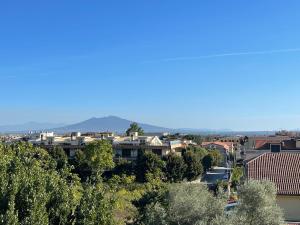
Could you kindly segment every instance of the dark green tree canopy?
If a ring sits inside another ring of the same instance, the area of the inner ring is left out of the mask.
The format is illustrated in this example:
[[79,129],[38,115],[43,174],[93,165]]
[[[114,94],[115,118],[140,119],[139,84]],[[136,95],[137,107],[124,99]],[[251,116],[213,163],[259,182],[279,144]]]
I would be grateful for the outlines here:
[[136,170],[135,168],[136,176],[137,180],[140,182],[146,182],[147,180],[147,175],[150,174],[154,175],[156,177],[162,178],[163,176],[163,170],[165,166],[165,162],[157,155],[151,152],[141,152],[141,154],[139,154],[136,164]]
[[213,159],[211,155],[209,154],[205,156],[204,156],[202,160],[202,164],[205,172],[206,171],[209,170],[212,166]]
[[186,177],[188,181],[192,181],[198,178],[203,172],[203,168],[200,156],[195,153],[191,151],[188,151],[183,154],[183,158],[187,166],[185,176]]
[[131,126],[126,130],[126,135],[129,136],[130,134],[130,133],[134,132],[138,132],[138,135],[142,135],[144,134],[144,130],[135,122],[129,125]]
[[166,178],[171,182],[179,182],[183,180],[186,170],[187,166],[184,161],[182,157],[174,154],[170,154],[165,158],[166,160],[166,169],[165,167]]

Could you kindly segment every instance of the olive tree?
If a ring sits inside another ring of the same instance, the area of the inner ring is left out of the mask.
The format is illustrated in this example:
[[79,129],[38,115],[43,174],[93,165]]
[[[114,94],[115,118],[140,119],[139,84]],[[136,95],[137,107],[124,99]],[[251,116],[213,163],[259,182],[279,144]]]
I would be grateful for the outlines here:
[[280,208],[276,203],[276,188],[274,184],[268,181],[260,181],[250,180],[242,186],[239,192],[240,200],[240,204],[237,209],[233,216],[232,224],[239,225],[237,224],[254,225],[258,224],[263,225],[279,225],[283,224],[283,214]]

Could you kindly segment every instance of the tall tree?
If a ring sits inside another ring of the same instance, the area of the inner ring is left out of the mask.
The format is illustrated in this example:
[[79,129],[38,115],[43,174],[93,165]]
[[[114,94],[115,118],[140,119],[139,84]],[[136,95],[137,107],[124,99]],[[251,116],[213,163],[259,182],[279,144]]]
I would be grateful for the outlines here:
[[114,206],[115,202],[113,197],[111,195],[107,195],[108,192],[104,190],[106,189],[100,184],[95,185],[89,184],[84,187],[84,192],[79,205],[76,212],[76,221],[75,225],[97,224],[106,225],[112,225],[116,224],[113,213]]
[[182,157],[178,156],[174,154],[169,154],[166,158],[166,166],[165,170],[166,174],[166,178],[171,182],[179,182],[183,180],[186,170],[187,167]]
[[62,147],[58,146],[55,146],[54,149],[50,150],[49,149],[49,153],[56,162],[57,166],[57,169],[61,169],[65,167],[66,165],[67,167],[68,161],[68,157]]
[[155,176],[156,177],[162,178],[163,174],[163,169],[165,166],[165,162],[157,155],[151,152],[141,152],[138,157],[137,159],[135,171],[136,177],[139,182],[146,182],[147,180],[147,175],[151,174]]
[[138,132],[138,135],[142,135],[144,134],[144,130],[135,122],[134,121],[131,125],[130,123],[130,126],[126,131],[127,136],[129,136],[131,132]]
[[243,176],[243,168],[241,167],[235,167],[232,169],[231,176],[232,186],[235,187],[240,184],[242,176]]
[[209,152],[209,156],[210,154],[213,160],[212,161],[212,166],[219,166],[221,163],[223,159],[223,157],[219,151],[217,150],[210,150]]
[[209,154],[205,156],[204,156],[202,160],[202,164],[205,172],[211,168],[212,166],[213,159],[211,155]]
[[114,167],[113,156],[113,151],[112,146],[110,142],[106,140],[99,140],[101,141],[97,141],[89,143],[86,147],[84,152],[85,156],[85,160],[88,162],[91,167],[94,175],[99,178],[105,170],[108,170],[113,168]]
[[201,158],[195,153],[191,151],[188,151],[184,153],[183,158],[187,166],[185,176],[186,177],[188,181],[192,181],[198,178],[203,172],[203,167],[201,162]]
[[24,225],[53,224],[68,224],[74,214],[75,209],[80,199],[80,195],[81,185],[77,176],[70,173],[69,169],[65,168],[57,173],[55,160],[44,150],[27,144],[21,143],[19,144],[10,146],[4,148],[0,147],[1,156],[0,161],[0,171],[1,175],[0,180],[0,224],[20,224]]

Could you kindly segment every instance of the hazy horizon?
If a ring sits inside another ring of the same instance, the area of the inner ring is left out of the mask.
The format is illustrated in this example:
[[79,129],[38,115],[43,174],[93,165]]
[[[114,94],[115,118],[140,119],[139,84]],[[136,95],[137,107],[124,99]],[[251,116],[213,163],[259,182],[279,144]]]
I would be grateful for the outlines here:
[[84,119],[85,120],[76,121],[68,123],[61,122],[61,123],[42,121],[27,121],[19,123],[4,124],[0,124],[0,127],[10,126],[21,125],[28,125],[31,123],[37,123],[38,125],[42,125],[44,124],[48,126],[47,128],[52,127],[49,129],[53,128],[57,128],[70,125],[76,124],[94,118],[116,117],[117,117],[121,119],[129,120],[135,122],[151,125],[164,128],[172,129],[177,130],[175,129],[184,130],[191,130],[191,132],[198,130],[206,131],[217,131],[224,132],[222,131],[235,132],[250,132],[255,131],[253,132],[268,131],[266,132],[271,131],[269,132],[284,130],[294,131],[298,131],[299,129],[300,128],[287,129],[283,128],[273,129],[244,129],[246,130],[233,129],[226,127],[215,127],[211,128],[205,127],[169,127],[158,124],[148,123],[150,122],[144,121],[140,121],[129,118],[124,118],[114,115],[105,115],[107,116],[99,117],[92,117]]

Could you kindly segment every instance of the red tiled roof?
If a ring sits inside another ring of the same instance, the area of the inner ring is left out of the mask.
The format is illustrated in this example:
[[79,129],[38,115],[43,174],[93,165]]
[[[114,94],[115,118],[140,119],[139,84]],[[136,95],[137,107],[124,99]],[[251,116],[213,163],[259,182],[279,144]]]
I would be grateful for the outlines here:
[[265,140],[255,140],[255,149],[257,149],[261,148],[266,144],[279,144],[282,142],[279,140],[267,140],[263,139]]
[[214,142],[204,142],[203,141],[202,146],[213,145],[217,145],[221,146],[227,150],[231,150],[229,149],[233,147],[233,142],[224,142],[216,141]]
[[247,175],[248,179],[263,180],[268,180],[274,182],[277,188],[277,193],[283,195],[300,195],[300,153],[265,153],[247,162]]

